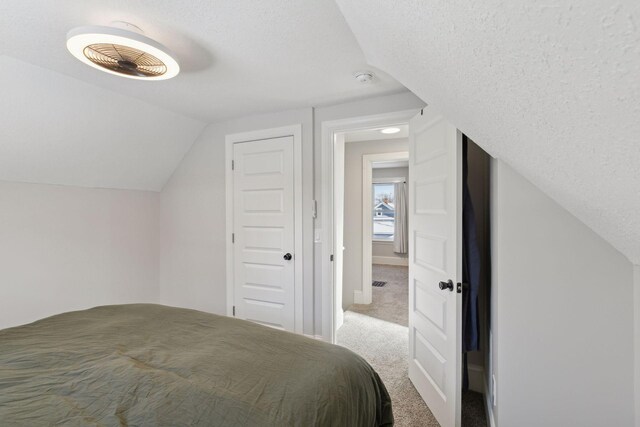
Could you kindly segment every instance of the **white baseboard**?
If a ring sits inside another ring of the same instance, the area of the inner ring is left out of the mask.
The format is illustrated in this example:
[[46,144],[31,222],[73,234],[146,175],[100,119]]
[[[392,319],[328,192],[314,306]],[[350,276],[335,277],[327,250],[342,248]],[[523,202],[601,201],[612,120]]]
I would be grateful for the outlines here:
[[344,309],[343,311],[342,307],[338,307],[337,310],[336,320],[335,329],[336,331],[340,329],[344,322]]
[[492,399],[490,393],[489,387],[483,375],[484,395],[485,409],[487,420],[487,427],[496,427],[493,410]]
[[404,257],[399,257],[379,256],[372,256],[372,264],[393,265],[408,266],[408,258]]
[[354,290],[354,303],[357,304],[365,304],[363,296],[363,292],[360,290]]
[[484,380],[484,370],[482,366],[473,364],[468,364],[469,384],[469,389],[476,392],[480,393],[484,393],[485,389]]

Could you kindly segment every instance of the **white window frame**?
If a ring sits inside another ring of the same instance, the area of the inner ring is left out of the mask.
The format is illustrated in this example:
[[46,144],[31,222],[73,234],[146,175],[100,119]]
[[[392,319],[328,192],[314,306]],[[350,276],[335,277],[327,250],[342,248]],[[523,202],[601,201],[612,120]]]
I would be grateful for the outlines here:
[[[389,178],[372,178],[372,186],[376,184],[393,184],[406,182],[406,177],[391,177]],[[372,237],[371,242],[388,244],[392,244],[394,240],[389,240],[377,239]],[[373,191],[372,187],[372,202],[373,202]],[[372,231],[372,235],[373,237],[373,229]],[[395,227],[394,232],[395,234]],[[395,193],[394,196],[395,199]],[[373,223],[372,226],[373,228]]]

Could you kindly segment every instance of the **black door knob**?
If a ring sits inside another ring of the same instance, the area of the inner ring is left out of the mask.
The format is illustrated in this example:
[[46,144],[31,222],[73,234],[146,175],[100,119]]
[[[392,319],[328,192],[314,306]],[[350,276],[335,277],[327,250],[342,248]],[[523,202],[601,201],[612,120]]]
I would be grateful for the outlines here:
[[439,287],[441,290],[445,290],[448,289],[449,291],[453,291],[454,287],[452,280],[448,280],[447,282],[442,282],[444,281],[439,282]]
[[288,261],[292,259],[292,257],[291,253],[286,253],[283,258]]

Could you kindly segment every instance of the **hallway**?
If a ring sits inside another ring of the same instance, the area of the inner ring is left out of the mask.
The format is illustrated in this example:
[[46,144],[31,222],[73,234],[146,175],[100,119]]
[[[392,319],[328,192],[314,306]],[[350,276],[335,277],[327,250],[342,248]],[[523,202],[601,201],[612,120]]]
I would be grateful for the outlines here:
[[379,374],[387,388],[392,400],[395,422],[397,427],[423,427],[440,426],[408,378],[407,352],[408,346],[408,268],[399,266],[373,265],[373,280],[387,281],[384,287],[373,287],[373,303],[369,305],[353,305],[344,313],[344,323],[337,333],[337,343],[352,350],[367,360]]
[[[408,378],[408,268],[400,266],[373,265],[373,280],[388,282],[382,287],[373,287],[373,302],[369,305],[353,304],[344,314],[344,324],[337,332],[337,343],[355,352],[367,360],[378,373],[385,384],[392,400],[396,427],[437,427],[438,423]],[[462,427],[486,427],[486,421],[482,395],[474,392],[462,392]]]

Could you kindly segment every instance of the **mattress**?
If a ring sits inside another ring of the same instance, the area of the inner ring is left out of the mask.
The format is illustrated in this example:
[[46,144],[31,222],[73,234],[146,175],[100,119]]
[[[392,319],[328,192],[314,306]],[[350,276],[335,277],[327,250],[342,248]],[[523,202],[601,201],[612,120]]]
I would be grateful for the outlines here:
[[241,320],[196,311],[149,304],[107,306],[61,314],[26,325],[0,331],[0,418],[2,425],[111,425],[168,426],[191,425],[226,426],[391,426],[393,422],[391,402],[384,385],[377,374],[367,362],[347,349]]

